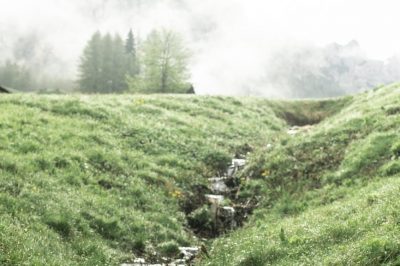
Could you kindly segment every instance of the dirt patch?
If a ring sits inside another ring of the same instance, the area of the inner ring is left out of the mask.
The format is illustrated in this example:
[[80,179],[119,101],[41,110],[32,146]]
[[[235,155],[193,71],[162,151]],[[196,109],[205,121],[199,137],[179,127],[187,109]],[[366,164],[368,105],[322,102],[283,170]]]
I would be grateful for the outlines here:
[[386,109],[386,114],[389,115],[396,115],[400,114],[400,106],[393,106]]
[[271,106],[277,117],[283,119],[290,126],[299,126],[314,125],[319,123],[325,119],[337,113],[350,103],[351,99],[350,97],[346,97],[333,100],[323,100],[319,101],[315,100],[287,101],[283,101],[271,102]]

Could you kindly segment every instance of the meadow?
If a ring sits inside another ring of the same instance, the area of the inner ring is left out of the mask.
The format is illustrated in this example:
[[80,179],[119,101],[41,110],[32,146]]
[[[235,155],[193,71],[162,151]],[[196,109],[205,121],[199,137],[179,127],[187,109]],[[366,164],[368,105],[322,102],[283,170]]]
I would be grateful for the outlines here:
[[[202,256],[195,261],[201,265],[236,265],[357,264],[370,265],[398,263],[400,244],[398,234],[400,214],[397,198],[400,184],[396,177],[400,174],[400,144],[399,140],[400,86],[395,84],[344,98],[316,101],[273,101],[265,99],[176,95],[79,95],[63,96],[24,94],[0,95],[0,211],[0,265],[119,265],[140,257],[157,263],[162,257],[176,257],[180,246],[196,246],[204,243],[209,248],[210,258]],[[240,197],[257,201],[257,207],[243,227],[214,239],[203,240],[190,229],[187,217],[205,206],[199,197],[209,178],[220,175],[234,155],[249,152],[247,165],[240,175],[248,180],[242,186]],[[289,127],[312,125],[294,134],[288,134]]]

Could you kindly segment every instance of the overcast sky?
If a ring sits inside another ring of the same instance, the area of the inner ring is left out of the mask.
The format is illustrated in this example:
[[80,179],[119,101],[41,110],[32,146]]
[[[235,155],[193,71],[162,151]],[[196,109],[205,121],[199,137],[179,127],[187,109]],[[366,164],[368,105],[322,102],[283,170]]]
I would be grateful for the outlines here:
[[[193,81],[203,87],[224,86],[217,79],[226,80],[234,73],[240,73],[242,78],[256,78],[254,73],[260,66],[264,66],[269,53],[276,47],[301,44],[322,46],[334,42],[345,44],[354,39],[358,41],[369,57],[382,60],[395,54],[400,54],[400,40],[398,31],[400,24],[400,2],[392,0],[261,0],[142,0],[142,8],[138,11],[136,1],[119,0],[0,0],[0,56],[5,54],[12,44],[12,40],[27,32],[34,31],[41,36],[42,40],[50,44],[57,55],[74,69],[78,62],[79,55],[86,41],[95,30],[110,31],[117,31],[123,34],[132,26],[143,37],[149,29],[163,26],[176,29],[184,34],[196,55],[193,61]],[[237,58],[242,63],[237,65]]]

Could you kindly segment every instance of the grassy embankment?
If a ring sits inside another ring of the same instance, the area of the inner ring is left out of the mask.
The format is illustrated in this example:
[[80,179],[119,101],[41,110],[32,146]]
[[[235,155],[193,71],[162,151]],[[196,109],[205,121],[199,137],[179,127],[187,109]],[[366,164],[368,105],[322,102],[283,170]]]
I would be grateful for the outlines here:
[[[247,198],[257,197],[260,205],[246,227],[216,241],[213,246],[211,259],[201,263],[213,265],[250,265],[308,263],[339,263],[344,262],[367,263],[393,262],[398,254],[397,220],[400,216],[395,198],[400,185],[394,176],[400,171],[399,161],[400,145],[398,139],[399,86],[391,86],[364,94],[332,101],[273,102],[259,99],[240,99],[217,97],[175,96],[63,96],[1,95],[0,134],[0,206],[1,210],[0,233],[0,264],[92,265],[115,264],[130,261],[134,255],[151,259],[175,255],[179,245],[196,245],[198,240],[187,230],[184,210],[200,207],[189,203],[196,197],[197,188],[207,184],[206,179],[223,170],[233,155],[251,146],[254,150],[245,172],[240,197]],[[309,131],[293,136],[286,135],[288,125],[303,125],[323,121]]]
[[400,85],[391,85],[348,98],[346,106],[338,113],[326,119],[309,131],[300,133],[292,137],[284,136],[270,150],[260,149],[252,155],[251,163],[243,175],[250,175],[252,186],[256,188],[261,204],[246,227],[216,241],[212,247],[211,259],[203,261],[204,265],[378,265],[398,265],[400,261],[400,202],[399,198],[400,186],[400,127]]
[[276,117],[266,100],[185,96],[45,96],[17,95],[0,95],[0,212],[0,265],[71,265],[75,264],[92,265],[116,264],[129,261],[135,256],[157,259],[162,256],[174,256],[178,246],[195,245],[197,241],[186,228],[186,222],[183,209],[191,200],[197,186],[206,184],[205,180],[224,168],[234,154],[248,145],[255,147],[261,146],[286,129],[284,121]]

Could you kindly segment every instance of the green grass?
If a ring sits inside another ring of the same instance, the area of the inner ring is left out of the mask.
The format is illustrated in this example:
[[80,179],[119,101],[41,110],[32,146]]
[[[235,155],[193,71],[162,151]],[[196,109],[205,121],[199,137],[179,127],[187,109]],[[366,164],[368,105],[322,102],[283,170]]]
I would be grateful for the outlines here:
[[243,175],[252,176],[252,182],[259,185],[258,197],[261,204],[246,227],[238,231],[216,241],[213,245],[211,259],[203,260],[202,264],[207,265],[376,265],[384,264],[396,265],[400,263],[399,205],[398,196],[400,189],[399,133],[400,113],[393,112],[400,106],[400,85],[391,85],[345,99],[346,103],[341,110],[314,127],[311,131],[300,133],[292,137],[282,136],[272,149],[261,149],[253,155],[252,162]]
[[177,246],[196,245],[197,241],[186,229],[186,221],[183,210],[191,199],[197,185],[206,184],[206,179],[222,170],[235,153],[247,145],[257,147],[265,144],[270,137],[279,133],[285,126],[285,122],[277,118],[266,100],[215,97],[175,96],[40,96],[29,95],[1,95],[0,100],[0,212],[0,265],[115,265],[132,260],[134,256],[145,257],[150,260],[176,253]]
[[[396,197],[400,191],[400,154],[399,127],[400,85],[391,85],[358,95],[335,100],[313,101],[269,101],[265,99],[161,95],[135,96],[92,96],[0,95],[0,133],[0,265],[118,265],[139,256],[154,262],[165,256],[175,257],[179,246],[199,245],[199,241],[187,228],[190,220],[208,225],[207,206],[198,205],[196,201],[208,178],[221,173],[234,155],[252,148],[248,164],[241,175],[251,180],[242,183],[238,201],[258,202],[258,206],[244,228],[223,236],[210,245],[211,258],[203,258],[197,262],[204,265],[290,265],[335,264],[394,265],[399,263],[400,239],[399,235],[400,207]],[[312,129],[291,136],[286,133],[289,126],[315,124]]]
[[398,265],[400,253],[400,239],[399,235],[400,203],[398,196],[400,189],[400,178],[389,178],[385,180],[375,181],[361,189],[345,189],[346,195],[343,199],[338,200],[331,204],[310,209],[296,216],[284,217],[271,222],[265,223],[260,222],[221,240],[217,240],[213,247],[212,260],[205,263],[207,265],[318,265],[378,265],[383,264]]

